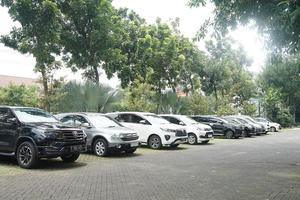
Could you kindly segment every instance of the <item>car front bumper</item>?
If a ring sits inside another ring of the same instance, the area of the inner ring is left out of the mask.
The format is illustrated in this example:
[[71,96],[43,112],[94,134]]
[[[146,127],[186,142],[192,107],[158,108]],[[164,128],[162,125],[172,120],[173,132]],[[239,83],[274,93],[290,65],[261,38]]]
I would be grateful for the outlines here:
[[78,144],[74,145],[67,145],[59,147],[51,146],[37,146],[38,153],[38,157],[43,158],[53,158],[61,156],[68,155],[74,153],[79,153],[86,152],[87,148],[86,144]]

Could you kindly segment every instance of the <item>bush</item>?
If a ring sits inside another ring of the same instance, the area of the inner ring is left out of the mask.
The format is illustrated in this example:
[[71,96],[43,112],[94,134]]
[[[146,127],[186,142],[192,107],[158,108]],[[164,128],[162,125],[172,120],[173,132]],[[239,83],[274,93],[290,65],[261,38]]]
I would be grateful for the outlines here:
[[0,88],[0,104],[4,105],[17,106],[23,106],[38,107],[39,105],[38,87],[34,86],[17,85],[11,84],[9,86]]

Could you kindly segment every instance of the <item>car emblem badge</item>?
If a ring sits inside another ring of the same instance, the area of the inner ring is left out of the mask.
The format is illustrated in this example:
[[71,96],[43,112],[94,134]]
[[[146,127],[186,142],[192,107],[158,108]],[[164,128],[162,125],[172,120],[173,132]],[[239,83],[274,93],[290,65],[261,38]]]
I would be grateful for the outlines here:
[[76,138],[78,136],[78,132],[77,131],[73,131],[73,134]]

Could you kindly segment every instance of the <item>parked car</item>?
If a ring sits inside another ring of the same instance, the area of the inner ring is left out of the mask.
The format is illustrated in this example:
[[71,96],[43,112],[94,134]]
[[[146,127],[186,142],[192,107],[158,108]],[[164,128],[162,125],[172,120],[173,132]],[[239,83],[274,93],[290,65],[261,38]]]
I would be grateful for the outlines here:
[[244,131],[241,126],[237,126],[231,123],[230,123],[224,119],[218,117],[212,116],[202,116],[196,115],[198,116],[192,116],[191,118],[198,122],[206,124],[211,126],[214,132],[214,135],[219,136],[225,136],[225,138],[230,139],[234,138],[238,138],[242,136]]
[[187,116],[183,115],[175,115],[168,114],[164,115],[159,115],[167,120],[172,123],[175,124],[183,126],[186,130],[188,134],[188,143],[191,144],[204,143],[208,143],[212,138],[213,140],[213,131],[211,127],[207,125],[199,123],[191,118]]
[[272,132],[277,132],[281,129],[281,125],[278,123],[272,122],[271,120],[264,118],[255,118],[256,121],[264,123],[268,123],[269,125],[269,131]]
[[246,124],[248,124],[252,125],[255,129],[255,135],[258,135],[256,136],[263,134],[265,134],[265,130],[264,126],[261,126],[263,125],[256,123],[258,122],[253,122],[253,120],[249,120],[249,119],[242,117],[244,116],[238,115],[234,115],[236,116],[230,116],[232,117],[239,120],[240,121]]
[[95,113],[66,113],[64,114],[60,114],[56,116],[62,123],[80,128],[86,132],[87,136],[87,144],[88,150],[92,150],[97,156],[105,156],[109,155],[112,151],[116,150],[121,151],[128,153],[134,153],[139,145],[138,136],[137,132],[131,129],[125,127],[119,123],[108,116],[103,114]]
[[163,118],[156,115],[152,113],[138,112],[116,112],[114,113],[108,113],[108,115],[120,122],[123,125],[136,131],[140,137],[140,141],[142,144],[146,144],[151,148],[155,149],[159,149],[163,146],[177,147],[180,144],[187,142],[187,135],[186,131],[182,126],[173,124]]
[[253,122],[251,123],[255,123],[261,126],[262,130],[262,134],[267,134],[268,130],[269,126],[268,128],[268,123],[257,122],[256,120],[249,116],[243,115],[241,115],[242,118],[247,119],[247,120]]
[[254,135],[255,135],[255,127],[250,124],[249,124],[245,121],[239,120],[239,119],[228,116],[223,116],[225,117],[221,117],[224,118],[226,120],[230,123],[237,124],[237,125],[241,125],[244,130],[244,133],[246,137],[250,137]]
[[23,107],[0,106],[0,155],[15,156],[20,167],[25,168],[31,168],[35,167],[41,158],[52,158],[61,157],[64,162],[73,162],[77,160],[81,152],[86,150],[86,135],[83,130],[62,125],[54,116],[43,110],[35,108]]

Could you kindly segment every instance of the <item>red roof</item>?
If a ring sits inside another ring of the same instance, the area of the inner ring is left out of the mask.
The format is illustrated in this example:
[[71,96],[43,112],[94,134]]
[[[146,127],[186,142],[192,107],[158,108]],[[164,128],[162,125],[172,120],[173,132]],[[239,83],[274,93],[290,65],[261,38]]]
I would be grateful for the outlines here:
[[36,79],[22,77],[18,77],[5,75],[0,75],[0,87],[4,87],[9,85],[10,84],[21,85],[23,84],[27,86],[38,85],[38,80]]

